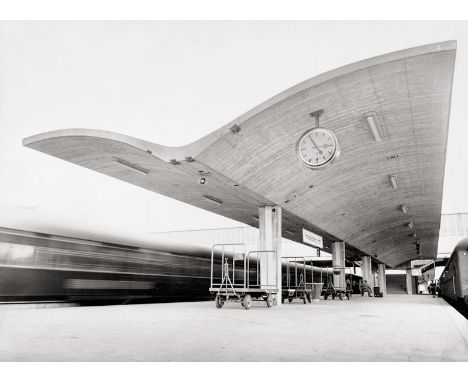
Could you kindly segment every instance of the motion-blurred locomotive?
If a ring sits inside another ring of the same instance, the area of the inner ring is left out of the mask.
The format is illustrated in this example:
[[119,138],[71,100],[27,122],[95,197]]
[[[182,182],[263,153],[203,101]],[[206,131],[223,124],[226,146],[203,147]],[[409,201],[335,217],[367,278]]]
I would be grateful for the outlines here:
[[445,297],[455,303],[462,304],[468,307],[468,238],[465,238],[456,245],[439,279],[439,284],[441,296]]

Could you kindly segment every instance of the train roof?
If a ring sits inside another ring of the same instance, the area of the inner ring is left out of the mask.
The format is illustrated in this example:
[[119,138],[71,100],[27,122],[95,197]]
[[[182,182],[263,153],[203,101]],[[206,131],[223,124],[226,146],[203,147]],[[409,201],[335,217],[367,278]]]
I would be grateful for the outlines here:
[[459,241],[455,247],[452,253],[452,254],[460,250],[468,250],[468,237],[465,237],[465,238]]

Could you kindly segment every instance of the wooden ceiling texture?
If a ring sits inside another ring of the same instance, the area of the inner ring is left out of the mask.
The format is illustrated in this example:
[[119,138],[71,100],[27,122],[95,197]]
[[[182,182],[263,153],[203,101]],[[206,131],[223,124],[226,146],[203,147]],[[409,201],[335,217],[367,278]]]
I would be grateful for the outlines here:
[[[266,205],[283,206],[283,237],[302,242],[302,227],[323,236],[327,248],[331,241],[342,240],[347,243],[347,256],[357,259],[364,253],[392,267],[417,259],[416,241],[420,242],[421,257],[434,259],[437,254],[450,105],[456,50],[456,42],[449,41],[404,50],[358,62],[318,76],[299,84],[272,98],[214,132],[187,146],[173,148],[106,131],[81,129],[60,130],[42,133],[22,140],[25,146],[250,225],[257,226],[258,207]],[[296,144],[305,131],[315,126],[310,113],[323,108],[320,125],[335,132],[341,147],[341,155],[333,165],[322,171],[311,170],[300,163],[296,154]],[[381,125],[382,142],[375,141],[365,117],[369,113],[375,113]],[[389,175],[397,175],[398,189],[393,189]],[[400,207],[404,204],[408,209],[406,215]],[[205,184],[199,184],[202,177],[206,179]]]

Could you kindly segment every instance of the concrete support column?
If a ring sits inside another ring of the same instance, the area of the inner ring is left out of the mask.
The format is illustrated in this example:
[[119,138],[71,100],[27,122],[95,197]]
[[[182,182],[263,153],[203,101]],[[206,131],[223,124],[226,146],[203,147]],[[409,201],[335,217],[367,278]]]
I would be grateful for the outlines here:
[[372,273],[372,283],[370,285],[373,291],[374,291],[374,287],[379,285],[379,279],[378,270],[376,270],[376,271]]
[[[335,287],[345,288],[345,242],[332,242],[332,265],[334,270],[333,275],[333,283]],[[336,274],[336,272],[338,269],[340,273]]]
[[407,293],[408,295],[412,295],[413,294],[412,279],[412,275],[411,268],[407,268],[406,271],[406,281]]
[[269,286],[276,285],[278,290],[277,303],[279,306],[281,303],[281,273],[282,269],[281,256],[282,220],[282,211],[281,207],[275,206],[267,206],[259,208],[259,220],[260,242],[259,249],[262,251],[276,251],[276,259],[273,254],[261,255],[260,262],[260,282],[262,286]]
[[379,281],[378,285],[380,290],[383,294],[383,296],[386,296],[387,292],[386,287],[386,279],[385,264],[379,263],[381,264],[378,264]]
[[373,287],[372,262],[372,260],[370,256],[363,255],[362,258],[362,263],[361,267],[363,280],[367,280],[368,283],[371,288]]

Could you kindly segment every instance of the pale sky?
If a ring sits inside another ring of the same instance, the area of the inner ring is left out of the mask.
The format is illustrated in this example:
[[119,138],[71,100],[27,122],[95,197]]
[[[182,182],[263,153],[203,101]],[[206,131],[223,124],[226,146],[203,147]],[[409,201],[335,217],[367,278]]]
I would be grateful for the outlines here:
[[314,76],[356,61],[402,49],[454,39],[458,44],[449,133],[443,203],[443,213],[468,212],[468,158],[464,153],[467,137],[468,109],[465,104],[468,97],[468,22],[337,22],[0,22],[0,226],[29,229],[49,227],[106,233],[145,234],[152,231],[160,231],[239,226],[236,222],[24,147],[20,143],[24,137],[51,130],[67,128],[84,128],[110,130],[161,144],[175,146],[186,144],[211,132],[281,91]]

